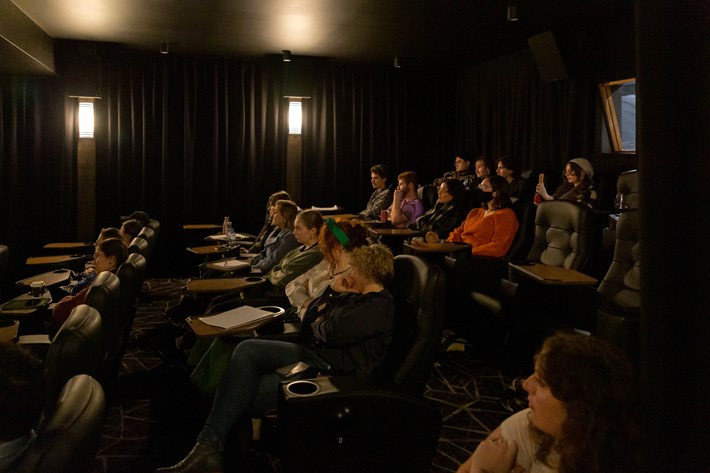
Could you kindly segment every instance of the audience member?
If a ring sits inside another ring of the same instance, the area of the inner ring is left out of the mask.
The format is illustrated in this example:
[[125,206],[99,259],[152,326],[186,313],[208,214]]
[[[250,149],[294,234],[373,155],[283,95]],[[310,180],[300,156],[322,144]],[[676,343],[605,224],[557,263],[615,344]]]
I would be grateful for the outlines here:
[[492,175],[493,164],[489,158],[485,156],[477,156],[475,163],[475,171],[477,182],[476,184],[479,185],[486,178]]
[[210,413],[193,449],[182,461],[171,467],[158,469],[157,473],[190,473],[223,471],[223,456],[227,435],[235,424],[247,421],[252,413],[262,413],[276,406],[278,386],[282,378],[275,370],[302,361],[323,372],[335,375],[352,374],[363,377],[369,375],[384,359],[392,337],[394,313],[394,303],[391,295],[385,288],[393,276],[393,259],[390,250],[382,244],[353,249],[350,269],[340,276],[337,285],[345,293],[337,297],[322,298],[311,304],[304,318],[301,343],[262,339],[250,339],[239,344],[232,355],[228,368],[220,383]]
[[310,303],[328,290],[338,277],[350,268],[350,254],[356,248],[367,245],[369,233],[366,227],[355,221],[349,220],[336,222],[331,219],[327,219],[326,224],[321,230],[319,240],[319,246],[324,256],[323,261],[289,283],[286,287],[285,292],[296,314],[302,319]]
[[515,213],[510,207],[509,185],[504,178],[494,175],[484,179],[479,188],[485,203],[483,208],[475,208],[469,213],[464,222],[449,235],[448,242],[465,242],[472,246],[472,255],[504,257],[510,247],[518,229],[518,223]]
[[402,172],[398,177],[398,186],[394,193],[394,199],[389,211],[389,220],[396,228],[405,228],[414,223],[424,212],[423,202],[417,197],[417,176],[415,172],[411,171]]
[[[115,272],[126,259],[128,255],[126,246],[123,241],[115,238],[104,240],[97,244],[93,261],[96,274],[106,271]],[[50,327],[50,334],[56,333],[69,316],[72,310],[77,306],[83,303],[87,293],[94,281],[93,279],[90,284],[86,286],[74,295],[67,296],[60,300],[54,307],[52,311],[52,319]]]
[[253,257],[250,263],[252,268],[259,270],[264,273],[270,271],[288,252],[297,247],[298,243],[293,235],[293,231],[295,218],[298,212],[298,207],[293,201],[287,200],[279,200],[275,203],[271,221],[275,228],[264,242],[262,250],[257,255]]
[[125,221],[122,225],[120,230],[124,244],[128,247],[133,239],[139,234],[143,227],[138,220],[131,219]]
[[11,472],[20,460],[25,451],[36,438],[35,429],[39,423],[44,401],[46,387],[44,369],[43,364],[28,351],[16,344],[7,342],[0,342],[0,401],[0,473]]
[[283,288],[291,281],[318,263],[323,259],[323,255],[318,245],[319,234],[324,222],[320,212],[313,210],[304,210],[297,215],[294,224],[293,235],[302,246],[291,251],[267,274],[266,279],[275,286]]
[[416,220],[416,222],[412,227],[425,232],[431,231],[436,232],[440,239],[445,239],[464,219],[466,215],[464,196],[465,188],[461,180],[451,178],[447,178],[442,181],[438,189],[438,198],[436,204],[422,216]]
[[528,195],[526,181],[520,175],[520,171],[519,166],[516,160],[509,156],[503,156],[499,158],[498,157],[496,174],[506,179],[510,188],[511,200],[514,202],[519,199],[527,200],[532,199],[532,195]]
[[272,222],[272,216],[275,209],[275,205],[278,200],[291,200],[290,195],[285,191],[281,190],[271,194],[267,200],[265,221],[254,242],[248,250],[249,253],[257,253],[262,250],[265,241],[274,229]]
[[469,153],[458,153],[455,157],[454,166],[455,164],[455,170],[446,172],[442,178],[438,178],[434,180],[434,186],[439,187],[442,182],[448,179],[456,179],[461,181],[465,190],[470,190],[475,187],[474,182],[476,177],[474,169],[471,167],[472,157]]
[[551,196],[543,183],[537,184],[536,191],[543,200],[565,200],[584,204],[591,208],[596,205],[597,195],[592,182],[594,173],[592,165],[587,159],[581,158],[574,158],[567,163],[563,176],[563,182],[555,191]]
[[[71,288],[71,295],[75,295],[86,287],[91,285],[97,274],[92,263],[90,266],[86,267],[76,283]],[[101,230],[101,231],[95,243],[95,247],[102,241],[111,238],[116,238],[123,241],[123,236],[119,229],[113,227],[109,227]]]
[[[351,267],[350,254],[356,248],[367,245],[368,230],[360,224],[351,220],[337,222],[327,218],[327,224],[321,228],[318,245],[322,251],[324,259],[318,264],[296,278],[286,285],[285,292],[288,298],[289,307],[285,319],[295,320],[296,316],[301,320],[312,301],[326,294],[336,294],[338,287],[333,288],[339,276],[345,274]],[[213,341],[203,344],[203,339],[199,339],[190,353],[188,363],[196,367],[191,375],[191,380],[205,396],[209,397],[213,395],[226,367],[226,363],[235,346],[241,340],[217,338]],[[215,313],[234,308],[235,304],[233,295],[215,297],[210,303],[206,313]],[[248,298],[245,303],[253,305]]]
[[142,227],[143,227],[147,226],[150,222],[150,218],[148,214],[146,212],[142,211],[133,211],[125,220],[129,220],[133,219],[138,221]]
[[381,211],[385,210],[391,205],[393,197],[391,192],[387,185],[387,175],[385,167],[380,164],[370,167],[371,179],[371,183],[374,190],[368,201],[366,208],[359,213],[363,218],[370,219],[379,219]]
[[634,379],[628,362],[617,348],[597,338],[570,333],[558,333],[547,339],[536,357],[534,374],[526,379],[523,386],[528,393],[529,407],[509,417],[480,444],[470,458],[458,468],[458,473],[548,472],[553,473],[632,473],[640,471],[639,446],[639,434],[636,418],[636,395]]

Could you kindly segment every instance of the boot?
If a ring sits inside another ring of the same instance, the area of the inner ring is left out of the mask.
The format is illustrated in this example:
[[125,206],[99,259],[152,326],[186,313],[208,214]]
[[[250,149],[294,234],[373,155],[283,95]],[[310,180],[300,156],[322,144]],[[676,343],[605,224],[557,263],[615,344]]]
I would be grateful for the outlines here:
[[198,443],[195,446],[185,458],[174,466],[162,468],[158,468],[155,473],[223,473],[223,454],[206,445]]

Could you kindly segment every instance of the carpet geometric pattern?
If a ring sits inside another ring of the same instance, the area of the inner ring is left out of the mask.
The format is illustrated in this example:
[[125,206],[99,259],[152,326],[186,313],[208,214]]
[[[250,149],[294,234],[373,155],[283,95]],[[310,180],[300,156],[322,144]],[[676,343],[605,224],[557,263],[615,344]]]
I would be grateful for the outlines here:
[[[181,335],[183,329],[165,317],[166,310],[177,302],[187,283],[180,279],[152,279],[145,282],[128,346],[116,386],[108,394],[108,409],[101,442],[94,468],[96,473],[133,473],[152,472],[156,467],[169,465],[180,459],[191,447],[209,409],[188,380],[189,368],[184,361],[184,355],[174,347],[175,337]],[[432,473],[454,472],[482,440],[511,413],[505,401],[511,381],[489,362],[479,361],[466,352],[441,352],[423,395],[441,407],[443,422],[437,451],[430,469]],[[270,452],[259,451],[258,444],[255,449],[258,462],[255,471],[282,471],[279,462]]]

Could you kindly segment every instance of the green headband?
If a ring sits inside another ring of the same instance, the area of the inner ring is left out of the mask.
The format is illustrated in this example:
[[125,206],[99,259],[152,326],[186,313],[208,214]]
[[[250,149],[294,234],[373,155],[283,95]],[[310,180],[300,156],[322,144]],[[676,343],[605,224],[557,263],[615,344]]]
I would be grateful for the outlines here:
[[350,244],[350,240],[346,233],[340,228],[332,218],[326,219],[326,224],[331,232],[339,243],[345,248]]

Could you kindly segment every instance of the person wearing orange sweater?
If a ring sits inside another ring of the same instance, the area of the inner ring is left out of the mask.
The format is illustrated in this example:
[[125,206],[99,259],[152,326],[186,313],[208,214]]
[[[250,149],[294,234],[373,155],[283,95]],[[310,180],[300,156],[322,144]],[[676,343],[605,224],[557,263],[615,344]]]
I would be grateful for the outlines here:
[[519,225],[515,213],[511,208],[510,189],[507,181],[500,176],[494,175],[485,178],[479,186],[480,191],[485,200],[484,207],[472,209],[464,222],[450,233],[447,242],[465,242],[472,246],[472,255],[503,257],[508,251],[516,234]]

